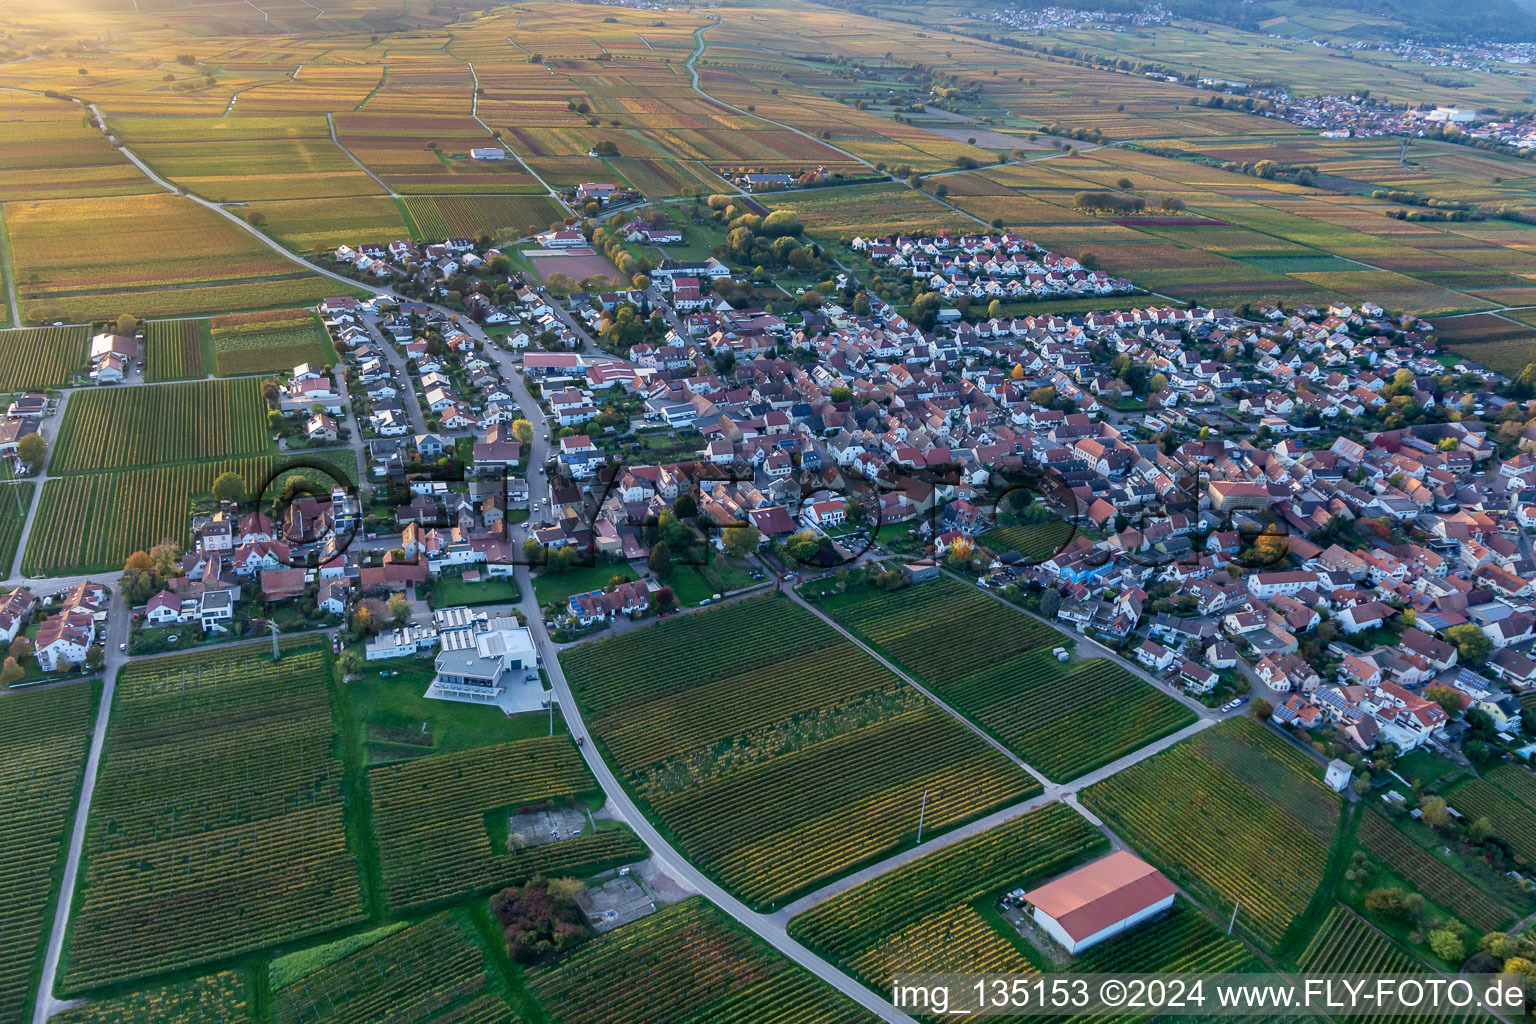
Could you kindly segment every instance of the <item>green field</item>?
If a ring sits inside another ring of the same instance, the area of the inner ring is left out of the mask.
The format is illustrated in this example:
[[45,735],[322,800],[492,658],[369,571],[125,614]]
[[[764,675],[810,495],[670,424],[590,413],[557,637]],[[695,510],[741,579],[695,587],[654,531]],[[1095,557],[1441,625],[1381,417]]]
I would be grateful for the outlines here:
[[532,971],[528,980],[530,991],[565,1024],[626,1024],[649,1019],[664,1006],[666,1021],[735,1024],[874,1024],[875,1018],[796,967],[700,897],[693,897],[600,938],[553,967]]
[[146,324],[145,357],[145,380],[152,383],[196,379],[206,377],[205,354],[211,344],[208,320],[151,320]]
[[229,381],[208,381],[74,392],[69,397],[49,471],[57,475],[267,453],[272,448],[265,421],[265,404],[256,379]]
[[593,734],[630,789],[697,863],[754,904],[771,905],[905,844],[914,835],[925,790],[928,835],[1039,792],[1039,784],[826,625],[782,596],[765,596],[683,616],[618,636],[582,643],[562,653],[562,661]]
[[1241,900],[1237,923],[1265,949],[1275,950],[1322,883],[1339,815],[1339,798],[1321,783],[1321,766],[1266,728],[1247,718],[1228,721],[1083,791],[1079,799],[1139,853],[1196,896],[1224,909]]
[[[189,548],[191,541],[190,505],[194,496],[209,496],[215,478],[225,471],[237,472],[245,482],[248,495],[270,478],[290,463],[294,456],[252,456],[147,468],[83,473],[46,480],[38,504],[35,523],[22,559],[23,571],[29,575],[56,575],[119,569],[128,555],[168,540]],[[304,459],[329,464],[338,479],[356,480],[356,458],[351,449],[324,449],[306,453]]]
[[210,322],[215,372],[222,376],[287,371],[304,362],[321,368],[335,363],[337,356],[327,330],[314,312],[306,309],[288,309],[214,317]]
[[272,1024],[372,1024],[383,1021],[419,1024],[507,1024],[518,1019],[507,1006],[507,987],[493,957],[487,954],[473,921],[465,913],[442,913],[380,937],[364,947],[311,970],[307,974],[272,990]]
[[58,388],[69,382],[71,375],[84,372],[89,362],[89,331],[84,325],[83,326],[42,327],[0,331],[0,391],[39,388]]
[[568,735],[521,740],[373,768],[369,773],[375,827],[389,902],[396,908],[422,906],[525,881],[537,874],[582,874],[646,857],[645,847],[627,828],[586,833],[579,837],[515,850],[498,847],[488,822],[492,816],[545,805],[558,806],[600,797],[601,792]]
[[[818,606],[877,648],[1051,779],[1065,781],[1116,759],[1196,720],[1192,711],[1107,658],[1060,664],[1050,651],[1068,640],[1064,635],[949,577],[890,591],[865,584],[821,601]],[[986,644],[973,642],[978,635],[990,638]]]
[[61,988],[75,992],[201,964],[346,925],[364,916],[358,866],[345,834],[344,801],[348,785],[332,719],[329,649],[323,638],[311,636],[287,640],[281,663],[271,662],[268,645],[261,642],[131,663],[118,676],[113,719],[85,839],[85,859],[73,912]]
[[0,1019],[19,1021],[29,1018],[58,887],[63,855],[79,789],[100,686],[92,680],[6,698],[0,724],[0,830],[0,861],[7,897],[0,907]]
[[534,589],[540,607],[556,602],[563,603],[572,595],[605,588],[616,575],[627,581],[637,578],[634,572],[626,566],[599,563],[589,567],[578,567],[559,572],[541,571],[534,579]]

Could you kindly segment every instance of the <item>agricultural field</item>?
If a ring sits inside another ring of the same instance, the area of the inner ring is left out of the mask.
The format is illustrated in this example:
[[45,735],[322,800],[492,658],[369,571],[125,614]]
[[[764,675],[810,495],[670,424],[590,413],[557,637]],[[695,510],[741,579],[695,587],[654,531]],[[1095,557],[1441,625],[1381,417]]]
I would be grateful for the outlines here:
[[302,254],[329,255],[339,246],[375,242],[383,243],[412,236],[403,213],[403,202],[387,197],[353,197],[344,199],[310,199],[250,203],[243,214],[249,222],[259,225],[262,231],[291,250]]
[[894,183],[835,188],[761,197],[760,202],[771,210],[788,209],[798,213],[807,233],[825,242],[845,241],[861,234],[936,234],[942,231],[961,232],[975,231],[984,225],[973,218],[957,213],[928,195]]
[[1502,905],[1433,854],[1415,843],[1378,814],[1369,812],[1362,818],[1358,833],[1359,843],[1426,897],[1442,907],[1451,908],[1481,933],[1503,928],[1514,915],[1511,909]]
[[1050,558],[1077,534],[1075,525],[1056,518],[1046,522],[1028,523],[994,527],[977,538],[981,544],[999,552],[1015,551],[1019,553],[1028,564],[1035,564]]
[[154,383],[199,379],[207,375],[204,358],[205,343],[209,341],[209,325],[207,320],[159,320],[147,322],[144,352],[146,381]]
[[455,236],[475,239],[488,234],[495,241],[504,241],[543,231],[566,214],[564,209],[551,198],[543,196],[440,196],[407,196],[403,201],[418,237],[433,242]]
[[313,311],[299,308],[217,316],[212,319],[211,332],[216,374],[223,376],[290,370],[303,362],[322,367],[336,363],[337,356],[327,330]]
[[112,722],[86,834],[85,859],[69,934],[63,990],[78,992],[170,970],[179,970],[349,924],[364,914],[357,862],[348,845],[343,805],[347,784],[331,715],[330,653],[322,636],[287,639],[281,662],[273,663],[263,642],[132,663],[119,672]]
[[229,381],[207,381],[75,392],[68,400],[49,472],[58,475],[267,453],[272,446],[265,422],[266,409],[259,382],[255,378]]
[[1438,338],[1453,353],[1513,379],[1528,365],[1536,361],[1536,328],[1502,314],[1482,313],[1434,321]]
[[0,201],[97,197],[154,192],[159,189],[105,139],[102,134],[82,121],[77,107],[60,99],[7,91],[4,95],[5,120],[0,123]]
[[[256,456],[141,469],[87,472],[46,480],[38,505],[35,530],[30,534],[22,563],[23,573],[41,576],[106,571],[120,568],[128,555],[168,540],[190,548],[190,504],[194,496],[211,495],[213,481],[226,470],[236,472],[245,481],[248,497],[287,462],[280,457]],[[331,465],[338,479],[356,480],[356,456],[349,448],[308,451],[304,457]]]
[[767,595],[571,648],[561,658],[594,735],[631,790],[699,865],[752,903],[769,906],[903,844],[915,833],[924,790],[929,792],[925,823],[929,835],[1041,791],[1037,783],[816,618],[782,597]]
[[1517,858],[1528,864],[1536,864],[1536,787],[1532,787],[1530,771],[1513,765],[1498,768],[1486,773],[1484,778],[1469,780],[1455,788],[1446,799],[1468,820],[1487,819],[1496,835],[1506,843]]
[[1322,883],[1339,816],[1339,797],[1321,784],[1319,765],[1264,727],[1247,718],[1228,721],[1085,790],[1079,799],[1140,853],[1186,889],[1221,909],[1241,900],[1237,923],[1263,948],[1275,950]]
[[896,971],[955,970],[1031,973],[1038,968],[980,912],[993,899],[1017,887],[1037,884],[1110,851],[1107,840],[1086,819],[1062,803],[1051,803],[836,895],[791,919],[790,935],[832,960],[877,991],[887,988]]
[[8,571],[15,561],[16,552],[26,520],[36,484],[30,480],[0,484],[0,565]]
[[[1465,312],[1524,302],[1536,276],[1536,259],[1518,237],[1480,222],[1416,223],[1386,217],[1393,204],[1363,195],[1340,195],[1245,175],[1128,148],[1103,148],[1055,159],[988,168],[943,179],[952,203],[984,220],[999,219],[1046,248],[1078,256],[1089,252],[1103,268],[1168,297],[1224,307],[1271,300],[1285,303],[1372,299],[1387,307],[1428,315]],[[1175,224],[1165,218],[1096,216],[1074,208],[1074,196],[1082,190],[1115,190],[1122,179],[1130,181],[1133,194],[1154,207],[1164,198],[1178,199],[1187,207]]]
[[246,982],[239,972],[229,970],[185,982],[174,982],[136,992],[95,1000],[64,1010],[49,1019],[60,1024],[254,1024]]
[[[1060,664],[1050,651],[1067,640],[1062,634],[951,578],[945,578],[888,592],[867,585],[821,601],[820,607],[934,690],[936,695],[969,717],[1039,771],[1062,782],[1107,763],[1196,720],[1192,711],[1106,658]],[[989,638],[987,643],[972,642],[978,635]]]
[[629,1024],[664,1006],[669,1024],[874,1024],[875,1018],[778,954],[699,896],[672,905],[599,938],[553,966],[532,970],[525,979],[530,991],[563,1024]]
[[0,390],[51,389],[67,385],[72,375],[85,371],[89,360],[89,330],[83,326],[29,328],[0,332]]
[[227,118],[130,118],[110,120],[108,125],[158,174],[195,195],[221,203],[226,202],[381,195],[384,190],[332,142],[325,117],[241,117],[237,133],[219,130],[229,122]]
[[[1389,938],[1347,908],[1335,905],[1299,958],[1298,969],[1310,973],[1368,974],[1382,973],[1407,974],[1427,973],[1426,966],[1402,950]],[[1425,1013],[1383,1016],[1340,1016],[1341,1021],[1379,1020],[1386,1024],[1425,1024],[1432,1020],[1466,1021],[1470,1020],[1491,1021],[1492,1017],[1479,1012],[1449,1016]]]
[[163,193],[146,196],[4,204],[4,214],[23,315],[30,321],[56,320],[79,322],[129,313],[141,317],[161,317],[295,304],[337,294],[337,282],[300,267],[260,243],[241,228],[186,198]]
[[37,984],[37,972],[51,921],[64,849],[84,769],[90,730],[100,692],[99,682],[90,681],[8,697],[0,727],[0,829],[1,860],[7,897],[0,909],[0,1020],[27,1020]]
[[498,842],[487,822],[493,817],[544,805],[561,806],[602,794],[569,736],[528,739],[377,767],[368,772],[374,822],[389,903],[397,908],[422,906],[527,880],[536,874],[583,874],[646,857],[645,847],[628,828],[589,832],[578,838],[509,850],[504,827]]
[[478,939],[472,922],[459,913],[442,913],[381,937],[375,942],[274,989],[272,996],[273,1024],[508,1024],[519,1019],[508,1007],[505,986]]

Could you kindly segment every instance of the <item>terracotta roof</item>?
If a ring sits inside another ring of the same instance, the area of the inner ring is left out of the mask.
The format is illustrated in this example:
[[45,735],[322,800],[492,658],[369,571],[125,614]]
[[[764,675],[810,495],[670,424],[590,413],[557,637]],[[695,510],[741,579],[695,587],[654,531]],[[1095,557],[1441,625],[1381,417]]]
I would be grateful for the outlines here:
[[1070,937],[1080,941],[1165,899],[1176,892],[1173,883],[1153,867],[1129,852],[1121,850],[1070,872],[1026,894],[1027,901],[1055,920]]

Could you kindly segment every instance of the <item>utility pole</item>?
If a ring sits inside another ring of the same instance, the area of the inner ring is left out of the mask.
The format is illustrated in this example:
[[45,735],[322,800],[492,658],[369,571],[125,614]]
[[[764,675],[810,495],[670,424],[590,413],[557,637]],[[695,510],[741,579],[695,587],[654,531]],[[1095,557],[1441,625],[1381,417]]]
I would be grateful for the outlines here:
[[921,846],[925,815],[926,809],[926,802],[929,794],[929,790],[925,789],[922,800],[917,838],[917,845]]
[[280,631],[280,627],[270,618],[267,622],[267,627],[272,639],[272,655],[274,663],[280,661],[280,655],[278,638]]
[[1235,923],[1235,919],[1240,903],[1240,897],[1234,904],[1233,912],[1232,913],[1227,934],[1230,938]]

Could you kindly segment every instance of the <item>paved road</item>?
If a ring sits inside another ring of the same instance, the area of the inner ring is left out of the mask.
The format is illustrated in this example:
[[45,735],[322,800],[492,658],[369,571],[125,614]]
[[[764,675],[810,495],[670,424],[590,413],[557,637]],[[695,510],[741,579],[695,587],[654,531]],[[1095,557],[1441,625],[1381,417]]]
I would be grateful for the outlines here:
[[[609,811],[632,828],[670,875],[701,893],[794,962],[886,1021],[908,1022],[912,1019],[788,936],[782,920],[753,911],[689,863],[648,820],[617,779],[592,742],[581,744],[583,756],[606,794]],[[586,737],[588,732],[558,657],[558,652],[544,624],[528,566],[518,566],[516,573],[522,596],[519,607],[525,617],[563,715],[573,736]],[[549,451],[541,430],[536,430],[526,458],[531,495],[541,494],[548,488],[543,467]],[[519,373],[507,375],[514,396],[532,423],[539,412]]]
[[334,145],[352,161],[362,172],[366,174],[382,187],[390,197],[396,199],[400,198],[400,194],[356,157],[339,139],[332,114],[327,112],[326,117],[331,139]]
[[[1102,821],[1077,803],[1077,793],[1213,726],[1214,721],[1203,719],[1065,784],[1048,784],[1044,793],[942,834],[922,844],[900,852],[812,892],[775,912],[771,917],[787,925],[792,917],[855,886],[976,835],[1052,802],[1059,800],[1071,806],[1097,827],[1104,829]],[[1118,839],[1111,835],[1111,841],[1118,844]]]
[[102,673],[102,689],[71,833],[51,930],[48,937],[43,966],[36,995],[33,1019],[34,1024],[44,1024],[50,1016],[73,1003],[56,999],[54,988],[80,866],[88,816],[104,747],[118,670],[128,661],[127,655],[119,651],[119,645],[128,639],[130,611],[124,602],[114,579],[104,644],[106,657]]

